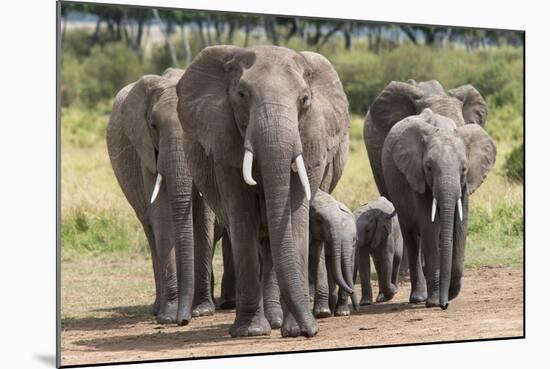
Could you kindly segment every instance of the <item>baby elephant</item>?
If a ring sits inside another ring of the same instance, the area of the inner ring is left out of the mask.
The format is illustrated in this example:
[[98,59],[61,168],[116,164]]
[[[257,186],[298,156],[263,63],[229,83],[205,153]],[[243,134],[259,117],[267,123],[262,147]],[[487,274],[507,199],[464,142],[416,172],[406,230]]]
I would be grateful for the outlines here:
[[354,271],[354,281],[359,270],[362,292],[360,305],[370,305],[372,301],[372,290],[370,280],[371,271],[370,266],[370,255],[374,261],[379,283],[379,293],[375,302],[391,301],[397,290],[399,269],[403,253],[403,241],[397,216],[393,204],[384,197],[380,197],[376,200],[363,205],[355,211],[357,233],[356,254],[356,267]]
[[[327,317],[333,314],[337,316],[349,315],[350,311],[347,303],[349,294],[344,290],[353,291],[353,262],[356,233],[354,217],[351,211],[343,204],[335,200],[331,195],[319,190],[311,201],[310,206],[310,233],[309,270],[310,290],[314,298],[314,316],[318,318]],[[351,295],[352,305],[356,308],[355,294]],[[337,293],[336,285],[340,286]],[[342,290],[342,286],[348,287]],[[341,264],[336,261],[342,260]]]

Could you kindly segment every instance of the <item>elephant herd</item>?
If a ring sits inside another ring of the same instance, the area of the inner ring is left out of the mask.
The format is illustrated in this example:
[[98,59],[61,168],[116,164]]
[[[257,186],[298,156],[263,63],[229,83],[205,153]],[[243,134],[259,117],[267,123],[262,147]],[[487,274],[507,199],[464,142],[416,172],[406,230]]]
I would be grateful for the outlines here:
[[323,55],[272,46],[237,47],[215,46],[204,49],[185,70],[169,69],[161,76],[147,75],[118,91],[107,130],[107,143],[111,163],[121,188],[142,225],[151,251],[157,298],[151,307],[158,323],[187,325],[193,317],[214,314],[212,257],[217,240],[222,239],[224,270],[219,308],[236,308],[235,320],[228,332],[233,336],[269,335],[272,329],[280,329],[282,336],[314,336],[318,331],[317,318],[350,314],[348,299],[357,310],[354,289],[356,277],[361,276],[361,305],[373,303],[370,276],[371,256],[377,272],[379,291],[376,302],[386,301],[395,296],[401,259],[406,251],[411,278],[410,302],[445,308],[460,291],[468,217],[469,195],[478,188],[495,163],[496,147],[483,128],[487,114],[486,102],[474,87],[467,85],[445,92],[439,82],[390,82],[371,105],[365,119],[364,139],[373,175],[381,197],[362,206],[353,213],[330,195],[341,178],[348,156],[350,120],[347,97],[335,69]]

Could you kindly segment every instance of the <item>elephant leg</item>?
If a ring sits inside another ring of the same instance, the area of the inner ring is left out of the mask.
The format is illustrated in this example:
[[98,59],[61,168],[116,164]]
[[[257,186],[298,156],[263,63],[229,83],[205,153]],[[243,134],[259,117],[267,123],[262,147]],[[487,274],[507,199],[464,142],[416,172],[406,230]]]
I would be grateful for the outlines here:
[[310,258],[309,261],[309,269],[311,272],[311,279],[313,283],[313,292],[314,300],[313,315],[317,318],[325,318],[331,316],[331,311],[329,307],[328,300],[329,291],[327,275],[327,268],[325,262],[325,255],[322,241],[312,240],[311,243],[309,253]]
[[[244,208],[233,210],[241,216],[230,218],[229,232],[235,266],[237,291],[236,300],[236,316],[234,322],[228,331],[232,337],[267,335],[271,334],[271,327],[265,316],[263,307],[262,288],[260,277],[260,266],[259,253],[260,249],[259,234],[259,221],[253,210]],[[238,201],[232,206],[237,207]]]
[[[409,266],[408,255],[408,251],[405,249],[402,254],[402,256],[399,268],[399,274],[404,275],[408,275],[409,273]],[[405,248],[404,244],[403,247],[404,248]]]
[[194,254],[195,266],[194,270],[195,286],[192,314],[193,317],[213,315],[215,311],[215,305],[212,296],[212,260],[214,248],[214,230],[215,216],[213,212],[205,203],[202,197],[198,196],[194,196],[193,216],[194,248]]
[[409,301],[411,303],[418,303],[426,301],[427,296],[426,285],[426,281],[423,273],[421,259],[419,240],[418,235],[413,231],[406,230],[402,228],[403,244],[404,249],[406,249],[408,254],[409,266],[411,285],[411,291]]
[[269,240],[264,237],[261,241],[262,273],[263,295],[264,310],[265,316],[269,323],[270,323],[271,329],[277,329],[281,328],[283,320],[283,313],[280,301],[280,292],[277,280],[270,249]]
[[224,267],[221,286],[220,309],[234,309],[236,304],[235,275],[235,271],[230,238],[226,230],[223,230],[222,243],[223,267]]
[[338,297],[338,293],[335,282],[334,275],[332,268],[332,263],[331,256],[325,254],[325,268],[327,276],[328,298],[328,305],[331,312],[335,312],[337,307]]
[[402,262],[402,256],[396,253],[394,256],[393,261],[392,275],[391,280],[395,287],[398,288],[398,283],[400,271],[400,266]]
[[435,233],[432,229],[431,231],[426,228],[422,234],[421,242],[422,252],[424,256],[425,265],[424,266],[424,272],[426,279],[428,297],[426,301],[426,307],[432,307],[439,306],[439,279],[440,269],[439,271],[440,260],[438,244]]
[[159,279],[160,297],[159,312],[156,319],[159,324],[171,324],[176,323],[176,317],[178,305],[177,274],[176,268],[175,247],[174,249],[175,240],[173,236],[173,225],[170,211],[166,209],[170,209],[167,198],[162,189],[155,204],[150,210],[152,217],[152,227],[154,235]]
[[348,302],[348,296],[349,296],[342,288],[338,287],[338,299],[336,305],[335,314],[333,315],[338,316],[349,316],[351,313]]
[[361,247],[363,248],[358,249],[358,266],[361,285],[361,296],[360,305],[368,305],[372,304],[373,298],[372,288],[371,283],[371,266],[370,253],[366,246]]
[[149,307],[150,312],[155,316],[157,316],[160,310],[160,288],[160,279],[157,265],[158,261],[156,250],[154,234],[151,225],[146,221],[142,221],[141,222],[147,239],[151,254],[155,285],[155,299],[153,303]]

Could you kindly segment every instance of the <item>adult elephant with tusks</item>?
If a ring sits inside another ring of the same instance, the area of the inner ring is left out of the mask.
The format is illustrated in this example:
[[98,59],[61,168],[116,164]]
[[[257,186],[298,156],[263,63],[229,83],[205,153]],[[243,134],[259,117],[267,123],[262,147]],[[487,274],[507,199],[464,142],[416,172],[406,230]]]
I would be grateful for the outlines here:
[[[215,226],[215,216],[195,188],[184,158],[182,130],[176,111],[177,99],[175,85],[185,71],[178,69],[169,69],[162,75],[147,75],[123,88],[116,96],[107,130],[107,146],[113,170],[123,192],[141,222],[151,250],[156,290],[156,298],[151,310],[160,324],[174,323],[187,324],[192,316],[209,315],[214,314],[214,305],[211,292],[211,268],[214,243],[221,235],[221,229]],[[226,264],[231,266],[232,261],[227,258]],[[224,273],[229,274],[230,268],[225,268]]]
[[[494,165],[496,153],[496,146],[483,128],[487,114],[486,104],[479,92],[471,85],[461,86],[446,93],[437,81],[419,82],[410,79],[407,83],[391,82],[374,101],[365,119],[364,138],[376,183],[381,194],[389,199],[394,205],[398,214],[405,248],[408,252],[412,288],[410,298],[411,303],[426,301],[426,306],[439,306],[443,309],[447,309],[449,302],[458,295],[461,285],[467,229],[469,197],[481,184]],[[420,247],[425,265],[422,274]]]
[[[350,123],[347,100],[340,81],[332,65],[321,55],[310,52],[297,52],[286,48],[271,46],[244,48],[229,46],[215,46],[204,49],[189,66],[177,86],[179,118],[187,138],[184,148],[191,172],[198,188],[229,232],[234,257],[237,291],[235,320],[229,331],[232,336],[267,335],[271,332],[270,316],[277,306],[264,306],[263,294],[274,294],[261,286],[279,286],[283,318],[281,332],[283,336],[314,336],[319,329],[309,307],[307,277],[309,200],[324,182],[328,188],[340,178],[347,155]],[[259,249],[262,256],[262,270],[264,278],[276,278],[278,284],[260,280]],[[352,294],[351,281],[340,281],[344,289]],[[273,304],[273,299],[265,299],[265,305]]]

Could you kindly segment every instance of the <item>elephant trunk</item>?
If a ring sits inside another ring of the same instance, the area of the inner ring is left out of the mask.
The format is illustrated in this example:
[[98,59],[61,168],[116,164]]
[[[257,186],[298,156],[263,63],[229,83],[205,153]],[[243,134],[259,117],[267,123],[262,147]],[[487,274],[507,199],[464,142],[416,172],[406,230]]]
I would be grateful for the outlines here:
[[[308,217],[293,219],[293,214],[302,206],[308,207],[308,202],[305,191],[295,191],[291,185],[291,167],[293,159],[301,154],[301,144],[297,127],[297,122],[292,122],[282,114],[268,114],[268,118],[257,120],[247,131],[246,149],[254,153],[257,157],[260,168],[265,198],[267,219],[271,250],[277,277],[283,299],[301,329],[302,334],[313,337],[317,332],[317,326],[314,318],[308,307],[307,262],[307,252],[305,259],[299,252],[299,247],[307,247],[307,242],[299,244],[295,241],[301,237],[297,233],[307,233],[308,225]],[[295,224],[296,220],[305,224]]]
[[171,138],[168,147],[165,175],[168,194],[172,212],[175,236],[175,246],[176,260],[178,301],[177,322],[180,325],[186,325],[190,322],[194,290],[193,222],[192,211],[192,178],[184,162],[183,141],[181,138]]
[[331,260],[332,262],[332,268],[335,282],[347,293],[350,294],[354,294],[353,285],[353,275],[352,277],[353,270],[352,261],[353,245],[346,244],[347,241],[342,240],[341,231],[338,227],[331,227],[330,231],[331,242],[328,242],[329,252],[332,256]]
[[[449,298],[449,292],[451,277],[451,273],[453,254],[453,238],[454,230],[455,210],[460,196],[459,185],[452,180],[449,180],[448,183],[441,183],[441,188],[445,189],[438,198],[439,222],[439,249],[440,261],[439,290],[439,300],[441,309],[447,309]],[[447,176],[447,178],[452,178],[452,176]],[[457,187],[457,191],[452,190]]]

